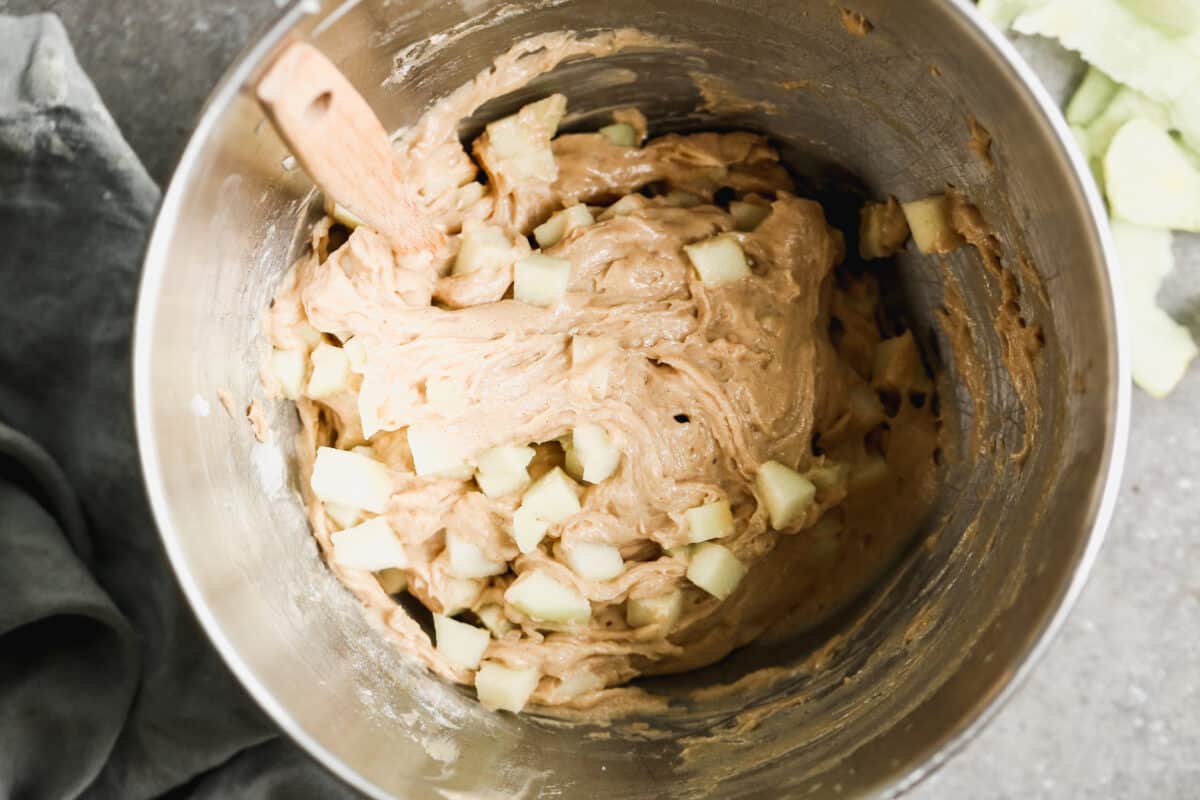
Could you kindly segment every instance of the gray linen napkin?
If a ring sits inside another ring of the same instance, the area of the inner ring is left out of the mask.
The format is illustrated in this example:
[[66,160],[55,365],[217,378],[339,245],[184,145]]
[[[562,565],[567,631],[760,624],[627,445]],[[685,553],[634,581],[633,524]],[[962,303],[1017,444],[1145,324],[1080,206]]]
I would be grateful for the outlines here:
[[236,683],[194,621],[167,565],[143,491],[132,424],[129,365],[131,321],[142,248],[160,195],[78,65],[61,23],[53,16],[0,17],[0,390],[0,798],[283,797],[353,796],[277,733]]

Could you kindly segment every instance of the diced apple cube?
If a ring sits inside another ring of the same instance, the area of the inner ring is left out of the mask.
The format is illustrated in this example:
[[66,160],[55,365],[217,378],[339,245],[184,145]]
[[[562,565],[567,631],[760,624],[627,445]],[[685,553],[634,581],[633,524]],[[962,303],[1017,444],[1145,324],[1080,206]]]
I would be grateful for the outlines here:
[[537,480],[526,492],[521,503],[521,508],[529,511],[539,519],[552,524],[558,523],[579,512],[581,508],[578,496],[578,485],[560,468],[556,467]]
[[637,145],[637,133],[633,126],[627,123],[615,123],[601,128],[597,131],[607,138],[611,144],[620,147],[632,147]]
[[533,253],[517,261],[514,270],[514,298],[521,302],[544,307],[552,307],[558,305],[565,297],[571,274],[571,263],[566,260]]
[[588,580],[597,581],[607,581],[618,576],[624,572],[624,562],[617,547],[605,544],[579,541],[566,550],[566,562],[575,573]]
[[457,578],[481,578],[501,574],[507,570],[507,564],[488,559],[481,548],[453,532],[447,532],[446,537],[446,549],[448,560],[448,573]]
[[880,342],[875,354],[872,375],[872,386],[879,388],[890,389],[896,391],[927,391],[930,387],[930,380],[925,370],[917,344],[911,330],[899,336],[889,338]]
[[729,502],[726,498],[689,509],[684,515],[689,527],[688,536],[690,542],[697,543],[728,536],[734,532],[734,522]]
[[772,528],[782,531],[796,522],[807,512],[815,497],[816,488],[812,482],[799,473],[776,461],[768,461],[760,466],[756,479],[756,487],[768,511]]
[[377,451],[370,445],[364,444],[355,446],[350,450],[353,452],[364,457],[379,460]]
[[486,661],[481,666],[475,676],[475,685],[480,704],[490,710],[504,710],[516,713],[522,710],[539,683],[540,674],[536,668],[517,669],[506,667],[496,662]]
[[617,217],[629,215],[645,207],[646,203],[646,198],[639,194],[632,194],[623,196],[611,205],[600,214],[598,218],[602,220],[607,220]]
[[572,587],[563,584],[539,570],[522,574],[505,592],[504,597],[509,604],[535,621],[555,623],[587,623],[591,614],[591,608],[587,599]]
[[513,623],[506,616],[502,607],[498,604],[489,604],[480,608],[476,613],[479,618],[495,638],[499,639],[514,628]]
[[359,524],[363,521],[364,515],[361,509],[334,503],[324,503],[325,516],[339,529],[349,528]]
[[696,546],[687,571],[687,578],[694,584],[719,599],[725,599],[734,591],[747,572],[747,567],[723,546],[710,541]]
[[292,326],[292,330],[310,349],[316,347],[324,341],[323,333],[306,321],[301,321],[296,323]]
[[388,568],[376,572],[376,577],[385,593],[392,595],[401,593],[406,590],[408,583],[407,575],[404,570],[397,568]]
[[531,483],[527,468],[535,454],[534,448],[523,446],[498,446],[483,452],[478,458],[475,479],[483,493],[490,498],[498,498],[520,490]]
[[576,204],[554,214],[545,222],[535,228],[533,232],[538,245],[542,248],[547,248],[556,244],[568,233],[577,228],[592,225],[595,221],[591,213],[585,205]]
[[486,192],[485,187],[480,183],[474,181],[462,186],[457,190],[456,205],[458,210],[463,211],[469,208],[483,198]]
[[338,394],[349,387],[351,373],[347,355],[341,348],[321,342],[310,355],[313,366],[307,389],[307,396],[316,399],[326,398]]
[[468,407],[468,399],[460,384],[452,378],[441,376],[429,378],[426,382],[425,389],[425,397],[428,403],[437,407],[445,417],[453,419],[462,416]]
[[890,475],[890,468],[884,458],[880,456],[872,456],[851,470],[847,485],[848,491],[853,493],[871,488],[888,479]]
[[342,348],[348,360],[348,364],[351,371],[358,374],[362,374],[366,372],[367,362],[366,350],[363,342],[359,337],[352,337],[344,343]]
[[308,359],[306,353],[300,349],[281,350],[276,348],[272,350],[271,361],[271,372],[279,384],[284,397],[291,400],[296,400],[301,396],[308,365]]
[[860,209],[859,252],[862,259],[871,260],[889,257],[902,249],[909,236],[909,227],[904,211],[896,199],[890,196],[885,203],[868,202]]
[[584,694],[604,688],[604,680],[589,670],[580,669],[561,679],[549,692],[549,703],[554,704],[560,704],[568,702]]
[[537,548],[551,526],[550,522],[539,518],[531,508],[518,507],[513,514],[513,537],[521,553],[528,553]]
[[882,421],[885,417],[885,412],[881,402],[876,392],[862,385],[856,384],[850,388],[848,396],[848,407],[857,424],[867,427],[872,426]]
[[453,664],[468,669],[477,669],[481,659],[491,640],[489,631],[451,618],[443,615],[435,614],[433,618],[437,652]]
[[444,582],[445,590],[438,598],[443,605],[442,613],[449,617],[469,609],[477,601],[484,587],[483,581],[449,577]]
[[954,228],[951,220],[949,204],[945,195],[938,195],[903,204],[903,212],[915,243],[921,253],[948,253],[962,246],[965,241]]
[[319,447],[312,471],[311,486],[314,493],[322,502],[335,503],[376,513],[384,512],[393,490],[393,483],[387,467],[378,461],[360,454],[327,447]]
[[721,286],[737,282],[749,276],[751,272],[743,250],[736,238],[724,234],[694,244],[685,246],[684,250],[699,275],[702,282],[710,286]]
[[689,544],[684,544],[668,548],[664,551],[668,557],[686,562],[690,562],[694,546]]
[[752,231],[772,213],[769,205],[739,201],[732,201],[729,206],[730,213],[733,217],[736,228],[740,231]]
[[845,483],[850,469],[845,464],[831,463],[824,466],[810,470],[806,475],[808,479],[817,489],[825,491],[833,489]]
[[458,477],[465,480],[473,474],[473,470],[467,462],[467,454],[465,446],[446,435],[444,431],[435,428],[422,426],[410,426],[406,434],[413,460],[416,473],[421,476]]
[[571,338],[570,350],[573,367],[580,367],[607,353],[616,351],[618,347],[617,341],[611,337],[586,335],[576,335]]
[[393,567],[400,568],[408,566],[408,561],[404,548],[385,518],[377,517],[355,527],[335,532],[331,536],[335,562],[345,567],[370,571],[377,571]]
[[683,595],[681,590],[676,589],[665,594],[648,598],[630,598],[626,604],[626,620],[630,627],[638,628],[648,625],[656,625],[661,627],[663,633],[669,633],[681,616]]
[[460,249],[452,269],[452,275],[464,275],[484,269],[497,269],[506,267],[515,260],[516,252],[512,242],[500,228],[491,226],[482,226],[463,233]]
[[515,181],[535,181],[549,183],[557,177],[558,169],[549,143],[565,113],[566,101],[562,95],[553,95],[542,100],[524,107],[516,114],[490,123],[486,130],[487,138],[503,169]]
[[621,453],[613,444],[607,432],[599,425],[592,423],[584,423],[575,427],[572,433],[571,451],[580,468],[579,474],[582,479],[593,484],[599,483],[611,476],[616,470],[620,462]]

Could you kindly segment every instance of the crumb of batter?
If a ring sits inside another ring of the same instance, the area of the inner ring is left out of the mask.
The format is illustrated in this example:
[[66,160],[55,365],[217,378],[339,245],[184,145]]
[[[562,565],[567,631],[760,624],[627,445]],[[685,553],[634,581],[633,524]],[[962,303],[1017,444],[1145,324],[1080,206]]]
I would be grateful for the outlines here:
[[992,145],[992,138],[990,133],[973,115],[967,114],[967,124],[969,133],[968,146],[976,156],[990,167],[995,167],[991,151]]
[[862,13],[844,7],[839,9],[841,22],[844,28],[853,35],[863,37],[871,33],[874,29],[873,23]]
[[217,388],[216,393],[220,403],[231,418],[238,417],[237,404],[231,391],[225,388]]
[[270,428],[259,400],[256,398],[251,401],[246,410],[246,416],[252,427],[253,433],[256,440],[261,443],[265,443],[270,437]]
[[[556,134],[566,98],[552,95],[494,123],[467,149],[455,136],[457,122],[511,83],[510,69],[527,78],[551,68],[574,40],[564,37],[497,65],[432,109],[399,146],[428,214],[447,234],[445,247],[424,271],[403,260],[376,232],[323,218],[312,230],[312,250],[286,276],[269,311],[268,334],[280,364],[309,365],[272,383],[307,386],[296,403],[302,425],[298,446],[310,520],[329,567],[406,650],[444,678],[475,686],[485,706],[518,710],[527,704],[587,709],[629,694],[625,684],[640,675],[677,673],[709,664],[758,637],[783,637],[821,622],[862,592],[907,545],[935,498],[939,441],[936,392],[913,334],[886,317],[875,275],[841,267],[845,245],[816,202],[802,198],[767,138],[746,132],[647,135],[644,118],[623,110],[603,132]],[[398,569],[409,596],[434,613],[435,630],[424,629],[380,584],[395,588]]]

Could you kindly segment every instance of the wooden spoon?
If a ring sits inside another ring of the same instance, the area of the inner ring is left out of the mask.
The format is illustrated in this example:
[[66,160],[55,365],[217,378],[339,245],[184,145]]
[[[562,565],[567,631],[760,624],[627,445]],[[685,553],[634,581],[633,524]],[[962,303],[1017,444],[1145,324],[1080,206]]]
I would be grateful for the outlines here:
[[326,196],[362,220],[369,227],[383,235],[398,252],[436,251],[444,236],[421,211],[414,189],[405,182],[403,169],[385,129],[368,104],[335,65],[312,45],[297,41],[286,48],[267,69],[255,86],[259,103],[302,167]]

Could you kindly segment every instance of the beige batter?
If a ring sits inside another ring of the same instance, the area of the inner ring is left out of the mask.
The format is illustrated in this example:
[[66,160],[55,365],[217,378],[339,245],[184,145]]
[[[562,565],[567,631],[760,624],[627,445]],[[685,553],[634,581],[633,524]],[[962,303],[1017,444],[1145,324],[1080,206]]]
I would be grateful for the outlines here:
[[[827,224],[820,205],[795,195],[792,181],[765,137],[739,132],[664,136],[624,147],[597,133],[562,134],[552,140],[553,175],[515,181],[486,134],[465,151],[455,135],[455,121],[573,54],[610,52],[622,44],[618,35],[584,43],[558,34],[524,45],[429,112],[402,143],[428,213],[449,235],[432,268],[395,252],[377,233],[324,219],[313,228],[312,251],[288,273],[269,314],[269,338],[278,351],[311,348],[311,324],[328,346],[355,342],[355,374],[343,392],[317,400],[299,397],[305,484],[317,446],[368,447],[389,469],[393,492],[383,516],[405,548],[404,576],[349,569],[332,559],[331,533],[339,527],[313,493],[306,496],[312,525],[333,570],[408,650],[445,678],[471,685],[475,674],[443,657],[429,634],[381,585],[400,586],[433,613],[463,606],[463,582],[447,573],[446,531],[469,541],[508,570],[477,583],[457,619],[493,630],[484,661],[539,672],[532,704],[589,708],[638,675],[680,672],[711,663],[760,636],[783,636],[816,624],[857,596],[909,541],[933,500],[940,424],[936,395],[911,334],[893,329],[879,310],[879,284],[868,268],[838,268],[846,254],[842,235]],[[621,454],[616,473],[595,484],[577,482],[582,511],[551,527],[535,551],[520,554],[511,532],[521,493],[488,499],[469,476],[416,476],[408,441],[409,429],[432,430],[476,454],[499,445],[534,445],[531,479],[565,463],[562,441],[580,422],[601,424]],[[596,222],[573,229],[544,253],[571,262],[567,297],[549,309],[512,300],[513,266],[450,275],[463,233],[484,224],[500,228],[525,252],[529,233],[554,212],[578,202],[589,205]],[[724,601],[689,582],[687,510],[723,498],[731,504],[735,530],[719,542],[750,570]],[[504,598],[515,579],[539,571],[586,596],[592,612],[586,625],[532,621]],[[782,530],[773,530],[754,479],[768,459],[812,477],[819,487],[809,510]],[[702,283],[683,247],[731,231],[751,264],[751,275],[722,287]],[[616,545],[625,564],[620,576],[604,581],[585,580],[568,567],[564,554],[580,542]],[[683,613],[671,629],[627,624],[626,601],[683,591]],[[736,232],[729,192],[770,206],[769,216],[751,230]],[[617,346],[581,363],[572,354],[572,339],[601,336]],[[640,114],[625,111],[619,117],[645,136]]]

